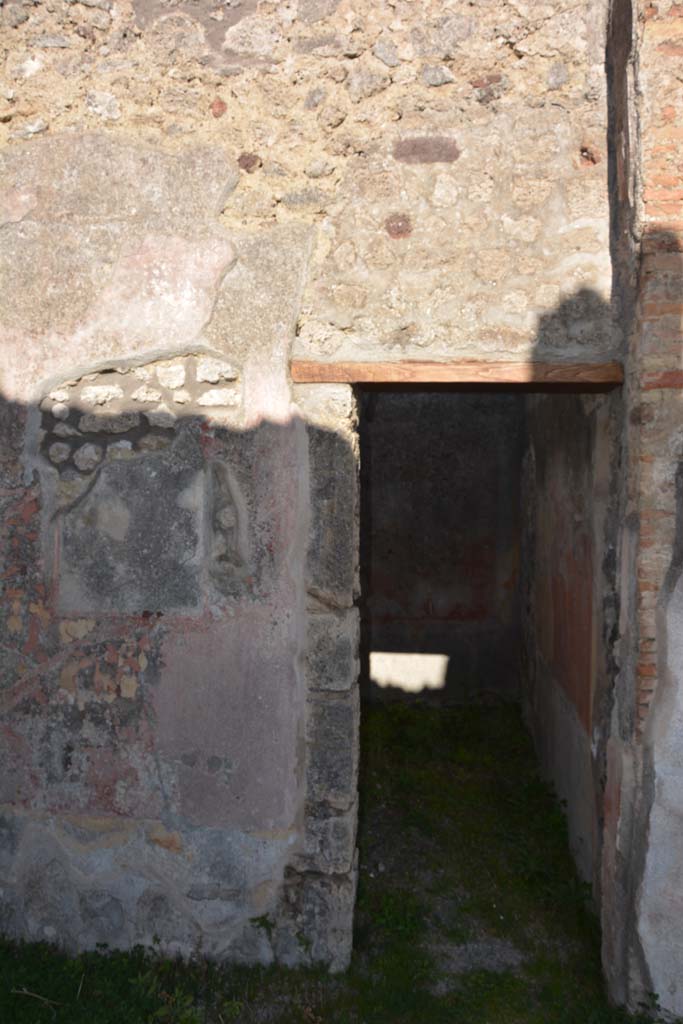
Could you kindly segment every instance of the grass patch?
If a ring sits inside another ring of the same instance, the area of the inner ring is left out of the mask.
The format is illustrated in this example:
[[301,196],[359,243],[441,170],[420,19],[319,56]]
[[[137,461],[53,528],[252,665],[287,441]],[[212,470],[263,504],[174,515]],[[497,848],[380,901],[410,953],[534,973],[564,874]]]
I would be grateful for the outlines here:
[[538,774],[529,738],[514,707],[435,709],[418,705],[364,708],[362,727],[360,870],[353,963],[344,977],[329,977],[324,971],[247,968],[163,960],[136,950],[128,954],[98,952],[70,958],[45,945],[0,943],[0,1021],[6,1024],[229,1024],[561,1024],[634,1024],[646,1017],[631,1017],[607,1004],[599,963],[599,931],[586,888],[578,881],[568,849],[564,815]]

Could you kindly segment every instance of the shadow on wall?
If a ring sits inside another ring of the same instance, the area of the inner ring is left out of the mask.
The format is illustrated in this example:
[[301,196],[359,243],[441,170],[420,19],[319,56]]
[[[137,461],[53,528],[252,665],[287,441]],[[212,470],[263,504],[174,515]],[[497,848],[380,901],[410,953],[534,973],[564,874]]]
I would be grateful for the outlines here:
[[[529,617],[528,594],[520,593],[520,548],[534,514],[535,467],[527,467],[533,446],[570,454],[575,419],[582,416],[580,395],[607,390],[603,385],[550,385],[541,369],[538,381],[521,386],[485,385],[368,389],[361,393],[361,570],[363,587],[361,669],[362,693],[370,699],[425,699],[436,703],[519,698],[520,670],[527,676],[529,665],[520,666],[522,620]],[[532,359],[538,361],[607,361],[620,353],[620,330],[610,306],[595,292],[584,287],[538,319]],[[545,424],[549,437],[531,437],[528,416],[539,403],[555,410]],[[590,471],[592,452],[589,434],[578,455]],[[524,588],[529,591],[530,536],[526,536]],[[556,571],[559,577],[570,567],[558,564]],[[404,425],[410,417],[412,432]],[[568,607],[557,614],[568,616]]]
[[555,309],[540,316],[533,345],[533,359],[553,358],[559,360],[566,357],[567,350],[572,353],[569,358],[578,362],[582,360],[582,351],[589,352],[586,361],[596,360],[596,353],[604,354],[603,359],[613,358],[619,354],[622,344],[621,331],[615,320],[615,311],[602,297],[590,288],[581,288],[560,303]]
[[[5,400],[0,404],[3,581],[0,728],[0,925],[8,935],[39,940],[49,938],[72,950],[106,942],[113,948],[152,944],[156,934],[167,951],[270,962],[317,959],[343,967],[350,951],[356,750],[352,650],[340,653],[323,678],[311,681],[302,669],[306,588],[321,625],[342,633],[355,582],[354,455],[346,437],[298,419],[241,429],[240,373],[221,356],[193,352],[140,366],[112,366],[50,386],[41,402],[30,409]],[[334,849],[304,842],[300,822],[306,792],[308,830],[337,827]],[[340,921],[294,920],[304,914],[297,893]],[[325,870],[335,873],[335,898],[325,896]],[[306,724],[309,755],[305,778],[300,749]],[[320,627],[307,643],[325,645],[329,635]],[[274,924],[269,930],[253,923],[266,913]],[[295,938],[303,927],[310,956]],[[309,486],[319,515],[309,516]],[[349,817],[346,840],[337,832]]]

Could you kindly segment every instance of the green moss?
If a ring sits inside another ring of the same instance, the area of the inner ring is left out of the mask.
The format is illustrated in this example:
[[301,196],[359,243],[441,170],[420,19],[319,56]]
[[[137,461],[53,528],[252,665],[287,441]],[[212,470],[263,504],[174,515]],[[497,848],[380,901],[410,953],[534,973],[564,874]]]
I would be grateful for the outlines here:
[[[599,930],[586,888],[577,878],[568,850],[564,815],[538,774],[531,744],[515,707],[435,709],[412,705],[364,708],[362,731],[360,871],[353,964],[345,977],[331,977],[319,969],[246,968],[170,961],[135,951],[129,954],[99,952],[70,959],[44,945],[0,944],[0,1020],[20,1024],[121,1024],[226,1024],[231,1021],[277,1024],[620,1024],[637,1020],[608,1005],[599,966]],[[491,961],[453,964],[463,953],[491,948]],[[515,964],[494,963],[499,950],[514,952]],[[256,921],[268,931],[273,924],[266,918]]]

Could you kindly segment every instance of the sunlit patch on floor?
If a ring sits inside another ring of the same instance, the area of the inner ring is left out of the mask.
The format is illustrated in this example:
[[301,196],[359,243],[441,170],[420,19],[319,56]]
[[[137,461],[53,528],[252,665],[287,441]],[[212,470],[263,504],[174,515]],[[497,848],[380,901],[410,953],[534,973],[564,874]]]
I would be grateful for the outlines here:
[[425,690],[439,690],[445,687],[448,669],[449,657],[443,654],[405,653],[374,651],[370,653],[370,679],[381,688],[394,687],[409,693],[416,693]]

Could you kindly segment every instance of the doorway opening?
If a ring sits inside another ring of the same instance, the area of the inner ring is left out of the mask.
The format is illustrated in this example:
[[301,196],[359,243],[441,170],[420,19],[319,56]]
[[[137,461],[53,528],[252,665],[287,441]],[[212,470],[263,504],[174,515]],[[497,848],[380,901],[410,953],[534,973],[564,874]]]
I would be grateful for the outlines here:
[[[584,942],[581,956],[599,978],[600,951],[589,908],[598,902],[604,763],[614,669],[616,493],[618,393],[567,393],[498,388],[367,386],[357,390],[361,463],[361,753],[360,876],[357,941],[362,948],[376,915],[413,906],[420,947],[427,950],[443,991],[456,990],[469,971],[495,971],[517,978],[537,968],[549,944]],[[559,963],[547,961],[543,970],[560,972]]]
[[520,481],[522,473],[525,403],[524,394],[463,392],[433,387],[428,390],[366,389],[360,393],[361,493],[361,549],[362,697],[371,700],[405,699],[414,696],[436,703],[466,702],[493,697],[519,697],[519,576],[521,537]]

